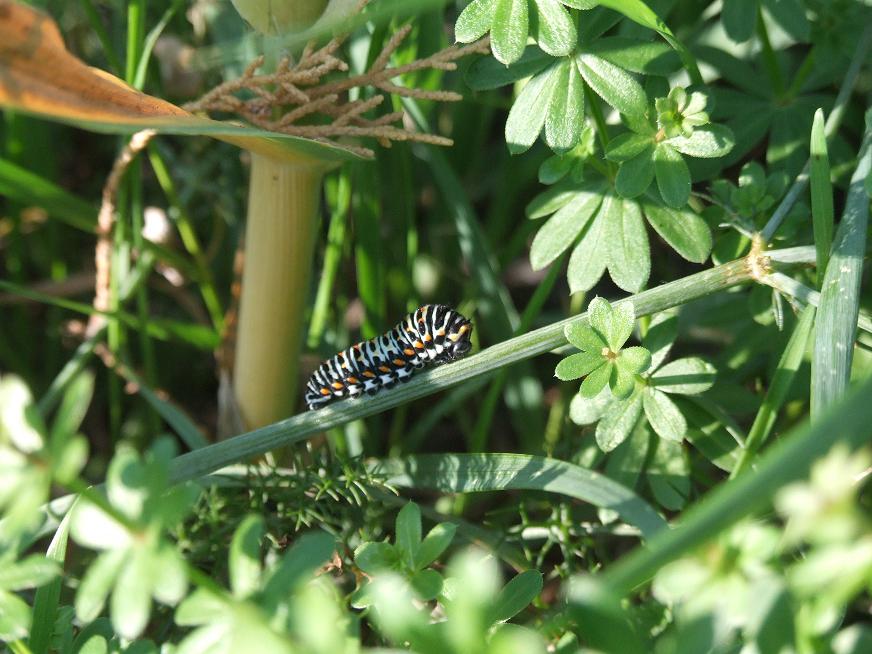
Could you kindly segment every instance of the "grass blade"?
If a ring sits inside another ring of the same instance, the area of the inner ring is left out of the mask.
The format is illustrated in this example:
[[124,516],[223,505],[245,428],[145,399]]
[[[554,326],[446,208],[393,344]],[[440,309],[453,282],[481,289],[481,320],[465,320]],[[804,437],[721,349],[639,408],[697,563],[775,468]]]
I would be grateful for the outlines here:
[[539,490],[557,493],[582,500],[600,508],[606,508],[618,512],[626,522],[639,528],[646,539],[666,529],[666,523],[652,507],[629,489],[601,474],[564,461],[536,456],[515,454],[484,454],[438,454],[376,461],[371,468],[374,473],[387,475],[387,483],[396,486],[432,489],[444,492],[480,492],[504,490]]
[[739,520],[768,505],[777,491],[788,483],[805,477],[813,463],[828,452],[835,443],[842,442],[856,448],[870,441],[869,425],[872,420],[872,404],[868,401],[872,388],[872,379],[868,379],[839,404],[829,408],[818,422],[805,424],[793,430],[763,455],[755,472],[743,475],[731,483],[719,486],[683,514],[679,526],[659,534],[605,572],[602,580],[614,594],[624,595],[648,580],[665,564],[700,546]]
[[859,313],[860,287],[865,251],[870,197],[866,194],[865,181],[872,168],[872,109],[866,113],[866,130],[848,192],[846,203],[824,278],[818,315],[812,364],[811,412],[814,417],[842,396],[849,382]]
[[803,311],[791,337],[783,353],[763,401],[750,430],[739,459],[731,474],[731,478],[735,478],[747,467],[770,434],[778,412],[784,403],[790,390],[805,354],[814,323],[815,307],[808,305]]
[[[51,638],[54,628],[60,598],[63,576],[56,578],[49,583],[37,589],[34,597],[32,626],[28,644],[30,651],[34,654],[41,654],[48,652]],[[50,543],[46,553],[47,558],[56,562],[63,568],[66,555],[71,513],[67,513],[58,527],[55,534]]]
[[832,183],[830,177],[830,168],[822,110],[818,109],[815,114],[811,133],[810,152],[810,184],[812,215],[815,245],[817,253],[817,286],[821,286],[829,258],[832,240],[834,216]]

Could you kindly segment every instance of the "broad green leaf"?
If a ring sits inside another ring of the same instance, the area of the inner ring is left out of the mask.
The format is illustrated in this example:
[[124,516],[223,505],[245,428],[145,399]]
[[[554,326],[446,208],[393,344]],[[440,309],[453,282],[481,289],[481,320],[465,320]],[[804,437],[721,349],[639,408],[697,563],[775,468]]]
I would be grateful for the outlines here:
[[385,570],[394,568],[400,563],[400,558],[399,554],[394,546],[385,542],[366,542],[356,548],[354,555],[355,565],[365,572],[372,575]]
[[454,523],[443,522],[436,525],[430,530],[421,543],[415,558],[415,567],[419,569],[426,567],[432,563],[446,550],[453,540],[457,527]]
[[619,364],[633,374],[640,374],[648,370],[651,364],[651,354],[644,347],[635,346],[622,349],[617,360]]
[[682,156],[666,143],[661,143],[655,149],[653,155],[653,163],[659,191],[666,205],[678,209],[684,206],[689,198],[691,189],[691,183],[690,172]]
[[872,650],[872,627],[865,624],[856,623],[839,631],[833,640],[832,647],[834,654],[863,654],[868,651]]
[[642,402],[641,393],[637,392],[627,400],[616,402],[610,406],[608,411],[599,422],[596,429],[596,439],[600,449],[606,452],[612,451],[626,439],[633,429],[642,412]]
[[591,371],[585,378],[580,387],[579,392],[583,397],[592,398],[598,395],[610,381],[614,365],[610,362],[605,362],[600,366]]
[[724,156],[730,152],[735,144],[735,138],[733,132],[726,126],[714,124],[708,124],[694,129],[690,137],[678,136],[669,139],[663,142],[685,155],[698,158],[715,158]]
[[800,42],[807,42],[810,37],[810,24],[806,16],[806,10],[804,4],[801,0],[762,0],[764,6],[776,23],[795,39]]
[[480,492],[516,489],[538,490],[561,494],[591,503],[595,506],[618,510],[623,520],[640,528],[645,538],[665,527],[664,521],[642,500],[629,490],[600,474],[573,464],[555,459],[527,455],[486,453],[482,454],[452,454],[422,455],[400,459],[377,460],[372,466],[373,472],[385,476],[385,482],[396,486],[436,490],[442,492]]
[[330,534],[322,530],[314,530],[299,537],[294,544],[283,556],[278,566],[274,568],[266,584],[264,594],[272,605],[279,601],[298,586],[307,582],[315,571],[329,560],[335,551],[335,538]]
[[490,30],[494,13],[495,0],[473,0],[464,9],[458,17],[455,26],[455,38],[462,43],[470,43],[480,38]]
[[598,189],[587,191],[583,190],[576,193],[570,202],[557,211],[540,229],[534,238],[530,251],[530,262],[534,270],[539,270],[550,264],[574,243],[576,239],[599,207],[603,199]]
[[493,19],[491,27],[491,49],[495,58],[504,64],[508,65],[519,59],[523,53],[527,40],[529,27],[528,10],[528,0],[494,0]]
[[859,310],[861,280],[863,272],[863,262],[866,246],[870,202],[864,187],[866,178],[872,171],[872,109],[866,112],[866,129],[855,170],[852,175],[845,206],[824,278],[816,322],[812,368],[811,406],[812,416],[816,416],[845,393],[851,373]]
[[565,206],[578,196],[578,187],[562,184],[547,189],[533,198],[528,204],[525,209],[525,213],[529,219],[537,219],[551,214]]
[[75,608],[77,617],[84,623],[88,623],[98,616],[102,610],[107,596],[128,556],[128,549],[113,549],[100,554],[97,558],[87,569],[77,590],[75,600]]
[[721,17],[725,29],[730,38],[737,42],[745,42],[753,36],[757,20],[758,7],[761,0],[724,0]]
[[422,601],[429,601],[434,599],[442,592],[443,584],[442,576],[435,570],[429,569],[419,570],[411,576],[410,583],[418,599]]
[[568,612],[583,635],[585,645],[598,652],[629,654],[643,654],[652,650],[643,644],[628,616],[628,612],[621,602],[619,597],[614,594],[596,577],[587,575],[577,575],[571,579],[568,585],[567,598],[569,602]]
[[151,611],[151,598],[154,581],[154,569],[150,550],[144,547],[139,547],[130,552],[119,573],[117,581],[111,595],[110,606],[110,615],[113,626],[121,637],[135,639],[142,633],[148,621]]
[[532,78],[523,88],[511,108],[505,127],[505,139],[510,152],[516,154],[526,151],[535,142],[545,123],[547,113],[559,75],[557,66],[552,65]]
[[547,112],[545,123],[545,141],[555,152],[564,153],[572,149],[579,141],[584,123],[584,96],[583,83],[575,65],[568,59],[564,59],[555,73],[556,78],[554,90]]
[[602,210],[587,224],[580,240],[571,255],[567,270],[567,276],[571,292],[587,291],[597,283],[605,271],[607,263],[607,250],[605,242],[605,222],[602,218]]
[[676,511],[684,508],[691,490],[690,473],[690,466],[687,454],[681,444],[673,441],[660,439],[655,444],[655,452],[646,472],[646,477],[652,492],[659,503],[665,508]]
[[153,595],[157,601],[170,606],[175,606],[186,596],[188,588],[188,578],[186,564],[180,553],[176,550],[174,545],[164,541],[153,553],[154,576]]
[[422,537],[421,513],[417,503],[409,502],[399,512],[396,519],[396,537],[395,546],[399,554],[407,565],[412,566],[414,562]]
[[89,371],[84,371],[73,379],[65,391],[60,405],[55,416],[50,433],[50,439],[53,443],[56,439],[64,439],[74,434],[79,428],[90,405],[94,387],[94,374]]
[[574,380],[587,375],[606,363],[606,359],[598,352],[583,352],[570,355],[559,362],[555,369],[555,376],[562,381]]
[[505,622],[519,613],[531,603],[539,594],[543,587],[543,576],[538,570],[527,570],[517,575],[500,590],[494,602],[489,621],[490,623]]
[[643,288],[650,274],[650,247],[640,208],[637,203],[629,200],[615,202],[616,210],[607,224],[608,271],[613,281],[621,288],[629,292],[637,292]]
[[29,605],[16,595],[0,589],[0,641],[12,642],[27,637],[31,622],[31,609]]
[[584,46],[584,51],[598,56],[625,70],[652,75],[669,75],[682,66],[679,57],[664,43],[660,42],[646,41],[618,36],[607,36],[599,38]]
[[613,305],[603,298],[595,297],[588,306],[588,316],[590,325],[605,339],[611,351],[617,353],[632,333],[635,321],[634,308],[632,302],[622,302]]
[[646,416],[654,431],[662,438],[680,443],[686,434],[687,428],[686,420],[679,409],[665,393],[654,388],[647,388],[643,394],[643,406]]
[[262,568],[261,563],[261,544],[264,533],[264,522],[262,517],[257,515],[248,515],[236,529],[231,540],[228,556],[230,586],[235,598],[244,598],[250,595],[260,588]]
[[669,311],[655,314],[642,341],[642,346],[651,353],[651,370],[657,370],[668,355],[678,335],[678,317],[675,312]]
[[518,60],[507,66],[490,56],[484,56],[475,60],[464,73],[464,78],[467,84],[474,90],[490,90],[505,86],[534,75],[553,62],[553,57],[545,53],[536,46],[530,45],[525,50],[523,54]]
[[0,590],[6,590],[10,591],[37,588],[46,584],[60,575],[61,570],[57,562],[42,555],[33,554],[21,560],[0,564]]
[[716,370],[712,365],[697,357],[688,357],[673,361],[663,366],[651,376],[651,385],[666,393],[673,393],[685,395],[695,395],[705,392],[713,385],[716,378]]
[[578,55],[577,60],[580,73],[589,86],[610,105],[622,114],[632,118],[641,119],[645,116],[647,109],[647,98],[641,85],[628,73],[622,69],[595,55],[582,53]]
[[556,57],[562,57],[571,53],[577,43],[577,34],[574,21],[564,7],[556,0],[534,0],[538,13],[538,31],[536,35],[536,40],[540,48],[547,53]]
[[833,198],[833,190],[831,181],[830,165],[826,140],[824,119],[822,110],[818,109],[815,113],[810,142],[810,185],[811,207],[816,255],[816,265],[817,285],[821,285],[829,258],[832,242],[834,217]]
[[578,394],[573,397],[570,406],[570,418],[575,424],[584,426],[592,424],[598,421],[609,409],[615,401],[609,390],[604,388],[602,392],[593,398],[586,398]]
[[653,134],[640,134],[633,132],[625,132],[610,140],[606,148],[606,158],[620,163],[628,161],[636,157],[646,150],[652,147],[654,143]]
[[654,179],[655,169],[653,159],[654,149],[649,145],[634,157],[621,163],[615,181],[615,189],[623,198],[635,198],[646,191]]
[[637,381],[636,375],[631,368],[623,365],[620,359],[614,362],[609,382],[612,395],[617,399],[623,401],[630,397],[635,390]]
[[228,603],[222,596],[218,595],[211,590],[207,590],[203,588],[198,588],[182,601],[176,610],[174,616],[175,622],[181,626],[193,626],[206,624],[222,614],[228,607]]
[[589,324],[582,322],[574,322],[564,326],[564,334],[566,338],[572,345],[584,351],[594,353],[601,353],[607,344],[603,337],[594,330]]
[[712,247],[712,238],[710,229],[703,219],[695,213],[687,209],[673,209],[646,199],[643,203],[643,211],[649,223],[666,242],[680,255],[689,261],[696,263],[703,263],[707,259]]

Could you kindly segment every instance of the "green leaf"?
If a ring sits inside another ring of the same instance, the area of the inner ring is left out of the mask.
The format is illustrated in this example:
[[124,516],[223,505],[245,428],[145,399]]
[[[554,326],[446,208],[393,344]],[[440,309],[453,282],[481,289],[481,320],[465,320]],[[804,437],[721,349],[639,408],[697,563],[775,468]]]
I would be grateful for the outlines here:
[[619,512],[624,521],[639,528],[646,539],[666,525],[663,519],[631,491],[598,473],[558,459],[516,454],[452,454],[422,455],[400,459],[377,460],[372,466],[373,473],[385,476],[386,483],[396,486],[436,490],[442,492],[483,492],[499,490],[538,490],[561,494],[590,503],[597,507],[614,509]]
[[607,159],[621,163],[634,158],[647,149],[651,148],[654,143],[653,134],[640,134],[633,132],[625,132],[610,140],[606,147],[605,154]]
[[851,178],[844,210],[834,242],[831,256],[825,273],[817,316],[812,364],[811,408],[813,418],[844,394],[850,379],[859,310],[861,281],[866,244],[870,203],[864,187],[866,178],[872,171],[872,109],[866,113],[866,129],[857,164]]
[[567,269],[567,277],[571,293],[590,290],[599,280],[605,271],[607,263],[607,249],[605,245],[605,222],[602,218],[602,210],[590,221],[583,232],[580,240],[573,251]]
[[610,391],[604,388],[602,392],[593,398],[586,398],[578,394],[573,397],[570,406],[570,418],[575,424],[584,426],[592,424],[598,421],[608,410],[615,401]]
[[632,302],[621,302],[613,305],[603,298],[595,297],[588,306],[588,313],[590,325],[605,339],[611,351],[617,353],[628,339],[632,333],[635,322],[634,308]]
[[657,370],[668,355],[678,335],[678,315],[672,311],[655,314],[642,341],[642,346],[650,352],[651,356],[650,370]]
[[365,542],[356,548],[354,554],[355,565],[368,574],[373,575],[379,572],[390,569],[395,569],[400,561],[400,557],[399,553],[393,545],[385,542]]
[[409,501],[400,511],[396,519],[396,537],[395,546],[399,555],[409,567],[413,565],[422,537],[421,512],[417,504]]
[[645,647],[619,598],[603,585],[599,579],[592,576],[578,575],[571,579],[568,588],[567,597],[569,601],[568,613],[584,638],[584,643],[594,651],[627,654],[643,654],[651,651],[649,647]]
[[442,592],[443,586],[443,578],[439,573],[432,569],[419,570],[411,576],[410,583],[418,599],[422,601],[429,601],[434,599]]
[[[28,646],[33,654],[44,654],[48,651],[58,613],[58,609],[63,579],[59,576],[50,583],[40,586],[36,591],[33,604],[33,619]],[[46,551],[47,558],[55,562],[62,569],[66,556],[71,517],[70,511],[66,513],[58,527]]]
[[234,532],[230,545],[228,556],[230,586],[234,596],[240,599],[247,597],[260,588],[262,571],[261,562],[261,543],[264,533],[264,521],[262,517],[257,515],[247,515]]
[[643,406],[646,416],[654,431],[662,438],[680,443],[684,439],[687,429],[686,420],[678,408],[666,394],[655,388],[647,388],[643,394]]
[[706,391],[714,384],[716,377],[716,370],[712,365],[697,357],[687,357],[670,362],[659,369],[651,377],[651,385],[666,393],[673,393],[685,395],[697,395]]
[[530,45],[525,50],[523,54],[518,60],[507,66],[494,58],[489,56],[477,58],[465,71],[464,78],[467,84],[471,89],[479,91],[496,89],[532,76],[553,62],[553,58],[534,45]]
[[612,395],[619,400],[624,400],[631,396],[636,387],[636,376],[631,369],[622,365],[619,358],[612,364],[612,371],[609,382]]
[[493,19],[491,30],[491,49],[495,58],[504,64],[508,65],[519,59],[523,53],[527,40],[529,27],[528,20],[528,0],[494,0],[495,4],[492,15]]
[[653,159],[654,149],[649,145],[636,156],[621,163],[615,181],[615,189],[623,198],[635,198],[646,191],[654,179],[655,171]]
[[747,41],[753,36],[757,19],[758,7],[761,0],[724,0],[721,18],[725,30],[731,39],[739,43]]
[[600,449],[606,452],[612,451],[626,439],[632,431],[642,412],[642,399],[640,393],[636,393],[628,399],[610,405],[609,410],[599,422],[596,429],[596,439]]
[[806,16],[806,10],[802,0],[763,0],[763,4],[777,24],[795,39],[800,42],[807,42],[810,37],[810,24]]
[[494,602],[488,623],[506,622],[527,607],[539,594],[543,587],[543,575],[536,570],[527,570],[517,575],[500,590]]
[[645,474],[652,492],[659,503],[665,508],[676,511],[683,509],[688,499],[691,489],[689,460],[686,452],[680,443],[663,439],[656,441],[654,455]]
[[681,154],[669,146],[668,142],[659,144],[655,149],[653,155],[653,164],[659,191],[666,205],[678,209],[684,206],[689,199],[691,188],[690,172]]
[[581,190],[575,193],[570,202],[558,210],[540,229],[534,238],[530,251],[530,261],[534,270],[539,270],[550,264],[575,242],[578,236],[588,223],[602,202],[601,187],[597,186],[588,186],[589,190]]
[[597,353],[601,353],[607,344],[601,335],[596,332],[589,324],[580,321],[565,325],[563,330],[566,338],[572,345],[586,352]]
[[25,638],[28,634],[31,622],[31,609],[23,600],[16,595],[0,589],[0,640],[10,642]]
[[816,267],[817,283],[820,288],[829,258],[832,242],[834,216],[832,183],[825,131],[825,124],[822,110],[818,109],[815,113],[811,134],[810,149],[810,183],[811,205],[816,256]]
[[511,108],[505,127],[505,139],[510,152],[516,154],[526,151],[537,139],[545,122],[547,113],[559,75],[557,66],[552,65],[532,78],[523,88]]
[[154,573],[150,549],[138,548],[131,551],[120,571],[117,581],[111,595],[110,608],[110,615],[114,629],[124,638],[135,639],[144,631],[151,612],[151,598],[154,580]]
[[473,0],[464,9],[458,17],[455,26],[455,37],[458,42],[465,43],[470,43],[480,38],[490,30],[494,14],[495,0]]
[[650,248],[639,205],[635,202],[627,200],[614,202],[615,210],[607,225],[608,270],[612,279],[620,288],[629,292],[638,292],[647,282],[650,272]]
[[667,76],[676,71],[681,65],[680,59],[676,55],[665,43],[648,41],[618,36],[604,36],[584,45],[584,51],[598,56],[623,69],[638,73]]
[[187,594],[188,586],[187,568],[184,560],[173,544],[164,541],[153,554],[154,578],[153,595],[156,600],[166,605],[173,606],[179,603]]
[[601,366],[593,370],[586,376],[581,385],[579,392],[583,397],[592,398],[599,394],[610,380],[612,375],[613,365],[611,362],[606,362]]
[[555,57],[562,57],[571,53],[577,43],[577,34],[575,23],[565,8],[556,0],[534,0],[538,13],[538,31],[536,37],[537,43],[542,50]]
[[89,371],[84,371],[74,377],[65,391],[60,405],[55,416],[50,433],[50,440],[54,443],[59,439],[63,440],[74,434],[79,428],[91,403],[94,387],[94,374]]
[[[558,69],[553,73],[556,78],[555,85],[545,120],[545,143],[556,152],[561,153],[569,152],[579,142],[584,124],[584,92],[583,83],[575,65],[568,59],[564,59],[559,65]],[[545,0],[553,3],[557,0]]]
[[627,348],[621,350],[617,362],[624,368],[633,374],[640,374],[648,370],[651,364],[651,355],[648,350],[643,347],[635,346]]
[[415,567],[418,569],[424,568],[432,563],[446,550],[453,540],[457,527],[454,523],[444,522],[438,524],[431,529],[421,543],[415,558]]
[[606,363],[606,359],[599,353],[593,352],[581,352],[569,356],[561,360],[557,365],[554,373],[557,378],[563,381],[573,380],[587,375]]
[[90,622],[99,615],[103,608],[107,596],[113,585],[118,574],[128,557],[128,549],[112,549],[100,554],[97,558],[87,569],[77,590],[75,600],[75,609],[77,617],[84,623]]
[[267,581],[264,593],[270,603],[274,604],[287,596],[287,594],[308,581],[316,570],[330,560],[335,550],[335,538],[330,534],[321,530],[315,530],[299,537],[291,548],[283,556],[279,565],[275,568]]
[[835,654],[863,654],[868,651],[872,650],[872,629],[869,625],[857,623],[843,629],[834,638],[832,644],[832,649]]
[[217,618],[227,609],[228,605],[224,598],[211,590],[203,588],[198,588],[182,601],[175,612],[174,619],[179,626],[195,626],[209,623]]
[[712,239],[710,229],[704,220],[697,214],[687,209],[672,209],[646,199],[642,204],[645,215],[649,223],[662,238],[681,256],[689,261],[696,263],[703,263],[707,259],[712,247]]
[[60,575],[61,570],[57,562],[42,555],[33,554],[24,559],[7,563],[0,565],[0,590],[6,590],[10,591],[37,588],[46,584]]
[[635,119],[643,119],[647,111],[647,97],[641,85],[628,73],[622,69],[595,55],[582,53],[578,55],[577,60],[580,73],[589,86],[610,105],[622,114]]
[[730,152],[736,143],[732,130],[725,126],[716,124],[709,124],[694,128],[690,137],[676,136],[663,142],[685,155],[698,158],[715,158],[724,156]]
[[562,184],[550,188],[535,196],[528,204],[525,209],[525,213],[529,219],[535,219],[543,217],[553,213],[570,203],[578,194],[578,189],[575,185],[569,186]]

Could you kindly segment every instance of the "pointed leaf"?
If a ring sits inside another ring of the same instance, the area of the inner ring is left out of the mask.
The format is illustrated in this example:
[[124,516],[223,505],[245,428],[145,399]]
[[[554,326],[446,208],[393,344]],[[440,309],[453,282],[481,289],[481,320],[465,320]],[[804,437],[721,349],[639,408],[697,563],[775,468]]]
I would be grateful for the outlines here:
[[396,521],[396,548],[407,565],[412,566],[422,539],[421,513],[417,503],[409,502],[399,511]]
[[231,542],[228,556],[230,584],[234,596],[241,599],[247,597],[260,588],[262,568],[261,563],[261,544],[264,533],[264,522],[262,517],[257,515],[248,515],[237,528],[234,533]]
[[598,354],[602,352],[603,348],[607,348],[607,344],[603,337],[592,328],[589,323],[581,322],[574,322],[564,327],[564,335],[571,344],[583,351]]
[[576,239],[599,207],[603,196],[598,192],[600,188],[596,186],[596,190],[577,192],[571,201],[556,212],[536,234],[530,249],[530,262],[534,270],[539,270],[550,264],[574,243]]
[[651,355],[648,350],[643,347],[636,346],[627,348],[621,350],[617,361],[621,366],[629,371],[633,374],[640,374],[648,370],[651,364]]
[[92,622],[102,611],[107,596],[128,554],[127,549],[114,549],[103,553],[88,567],[77,590],[75,600],[75,609],[77,617],[84,623]]
[[537,195],[528,204],[525,209],[525,213],[529,219],[537,219],[551,214],[565,206],[578,196],[578,187],[561,184],[550,188]]
[[659,191],[664,201],[668,206],[678,209],[684,206],[688,201],[691,190],[691,183],[690,172],[682,156],[666,143],[661,143],[655,149],[653,155],[653,164]]
[[607,249],[605,245],[605,222],[602,218],[601,211],[589,222],[572,254],[568,265],[567,276],[571,292],[587,291],[597,283],[605,271],[607,262]]
[[641,85],[628,73],[622,69],[595,55],[589,54],[580,54],[577,58],[580,73],[589,86],[610,105],[621,113],[632,118],[643,119],[647,111],[647,97]]
[[686,420],[678,408],[666,394],[654,388],[648,388],[643,394],[643,405],[646,416],[654,431],[662,438],[673,441],[681,442],[686,434],[687,428]]
[[657,370],[669,353],[678,333],[678,318],[676,313],[668,311],[655,314],[642,341],[642,346],[650,352],[651,356],[650,370]]
[[510,152],[516,154],[526,151],[537,139],[545,122],[547,113],[558,77],[558,68],[552,65],[532,78],[523,88],[511,108],[505,127],[505,139]]
[[579,394],[587,398],[592,398],[597,396],[605,387],[608,383],[611,377],[613,366],[611,362],[607,362],[592,371],[586,376],[581,385],[579,390]]
[[715,124],[708,124],[694,129],[690,137],[677,136],[663,142],[681,153],[695,158],[715,158],[724,156],[730,152],[735,144],[735,137],[732,131],[726,126]]
[[635,320],[634,308],[632,302],[626,301],[612,305],[602,298],[597,297],[592,300],[588,308],[590,325],[603,336],[612,352],[617,353],[631,335]]
[[650,272],[650,248],[640,208],[636,202],[628,200],[616,203],[619,209],[607,225],[608,270],[613,281],[623,290],[634,293],[640,291],[648,280]]
[[592,424],[601,419],[615,401],[610,391],[604,388],[595,398],[586,398],[578,393],[573,397],[570,406],[570,418],[575,424],[584,426]]
[[760,0],[724,0],[721,17],[724,28],[730,38],[739,43],[749,40],[753,35],[757,19],[757,11]]
[[560,64],[554,90],[548,110],[545,125],[545,141],[555,152],[562,153],[569,151],[577,144],[580,138],[584,124],[584,98],[583,83],[575,65],[568,59],[564,59]]
[[555,376],[562,381],[574,380],[587,375],[606,363],[606,359],[601,354],[593,352],[581,352],[569,356],[561,360],[557,365],[555,369]]
[[16,595],[6,591],[0,590],[0,641],[11,642],[25,638],[28,634],[31,623],[31,609],[29,605]]
[[712,239],[710,229],[703,219],[695,213],[687,209],[673,209],[647,199],[642,204],[643,210],[649,223],[666,242],[680,255],[689,261],[696,263],[703,263],[707,259],[712,247]]
[[150,551],[145,548],[137,548],[125,563],[120,572],[111,596],[110,607],[110,615],[113,626],[120,636],[131,640],[137,638],[144,630],[151,612],[151,597],[154,581],[154,569]]
[[518,60],[507,66],[491,56],[481,57],[475,60],[464,73],[464,80],[474,90],[489,90],[502,87],[532,76],[553,62],[553,58],[534,45],[530,45],[525,50],[523,54]]
[[632,72],[667,76],[678,70],[681,65],[681,61],[674,51],[665,43],[657,41],[647,41],[619,36],[606,36],[598,38],[584,46],[585,51],[597,55],[619,67]]
[[495,4],[491,29],[491,47],[494,57],[504,64],[509,65],[520,58],[525,48],[528,35],[528,0],[495,0]]
[[574,20],[570,16],[566,9],[556,0],[534,0],[538,13],[538,31],[536,40],[542,50],[555,57],[561,57],[571,53],[577,43],[577,34]]
[[452,541],[456,531],[457,525],[447,522],[443,522],[438,524],[431,529],[421,543],[415,559],[415,567],[419,569],[426,567],[435,561],[448,547]]
[[654,179],[655,171],[653,157],[655,150],[649,145],[636,156],[621,163],[615,181],[615,189],[623,198],[635,198],[646,191]]
[[626,400],[634,391],[636,387],[636,374],[629,368],[621,365],[620,360],[616,360],[612,366],[612,374],[610,380],[610,389],[613,396],[619,400]]
[[689,460],[686,452],[680,443],[662,439],[656,441],[655,452],[646,472],[646,476],[652,492],[657,500],[664,508],[677,511],[682,509],[687,502],[691,489]]
[[655,372],[651,377],[651,384],[665,393],[673,393],[687,395],[695,395],[705,392],[714,384],[716,377],[716,370],[712,365],[696,357],[689,357],[676,360],[665,365]]
[[0,566],[0,590],[19,590],[37,588],[46,584],[60,575],[61,570],[57,562],[42,555],[33,554],[24,559]]
[[807,42],[810,37],[810,24],[806,15],[805,7],[801,0],[763,0],[764,5],[776,23],[795,39],[800,42]]
[[531,603],[539,594],[543,587],[543,576],[538,570],[527,570],[517,575],[500,590],[494,602],[490,615],[489,623],[505,622],[519,613]]
[[381,571],[395,568],[400,560],[399,554],[394,546],[385,542],[366,542],[356,548],[354,554],[354,559],[355,565],[368,574],[373,575]]
[[473,0],[464,9],[458,17],[455,24],[455,37],[458,42],[465,43],[470,43],[480,38],[490,30],[494,13],[495,0]]
[[419,600],[424,601],[429,601],[434,599],[443,591],[443,577],[435,570],[429,569],[419,570],[413,574],[410,580],[411,586]]
[[625,132],[610,140],[606,148],[605,154],[607,159],[621,163],[634,158],[647,149],[653,147],[654,143],[653,134],[640,134],[633,132]]
[[598,423],[596,431],[596,440],[601,450],[608,452],[614,449],[625,440],[633,429],[642,411],[642,401],[640,393],[636,393],[627,400],[617,401],[610,405],[609,410]]

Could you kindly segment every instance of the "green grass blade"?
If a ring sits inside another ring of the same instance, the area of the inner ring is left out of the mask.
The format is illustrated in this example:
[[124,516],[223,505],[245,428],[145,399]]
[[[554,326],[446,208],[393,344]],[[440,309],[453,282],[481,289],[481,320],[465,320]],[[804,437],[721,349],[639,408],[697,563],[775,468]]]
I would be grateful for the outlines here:
[[484,454],[438,454],[376,461],[371,468],[374,473],[387,476],[387,483],[397,486],[446,492],[480,492],[506,490],[539,490],[561,494],[618,512],[625,522],[638,527],[644,538],[650,538],[667,529],[666,523],[654,509],[632,491],[601,474],[564,461],[536,456],[515,454]]
[[45,209],[49,215],[71,226],[86,232],[93,232],[96,224],[97,210],[95,206],[66,191],[52,182],[6,159],[0,159],[0,194],[25,206],[37,205]]
[[825,415],[813,424],[806,423],[787,434],[761,457],[757,470],[716,488],[701,501],[682,514],[680,524],[674,529],[662,532],[649,541],[644,549],[638,549],[607,570],[603,576],[603,582],[615,594],[624,595],[647,581],[663,566],[700,546],[739,520],[767,506],[777,491],[788,483],[806,477],[812,464],[828,452],[835,443],[842,442],[856,448],[870,441],[869,425],[872,420],[872,404],[869,399],[872,388],[872,379],[868,379],[839,404],[828,409]]
[[[34,597],[32,626],[28,644],[30,651],[34,654],[43,654],[49,651],[49,647],[55,624],[62,586],[63,578],[58,577],[49,583],[37,589]],[[71,513],[67,513],[58,527],[48,547],[46,554],[47,558],[56,562],[63,568],[66,555]]]
[[814,306],[807,306],[803,311],[791,337],[781,357],[771,382],[745,442],[745,447],[741,452],[739,460],[731,473],[731,478],[735,478],[746,469],[770,434],[779,410],[784,404],[806,352],[814,321],[815,311]]
[[869,207],[869,197],[866,192],[865,182],[872,169],[872,109],[866,113],[866,129],[857,164],[852,176],[844,211],[835,239],[832,253],[824,278],[818,315],[812,364],[811,414],[815,416],[842,396],[849,382],[859,313],[860,287],[866,243]]
[[[802,304],[807,304],[816,307],[820,307],[820,293],[796,280],[782,273],[774,272],[762,278],[761,281]],[[861,308],[858,315],[857,327],[866,332],[872,334],[872,316]]]
[[830,177],[830,166],[824,129],[824,121],[822,109],[818,109],[815,114],[811,133],[810,152],[810,184],[811,202],[814,237],[817,254],[817,286],[821,286],[828,261],[832,242],[834,216],[832,183]]

